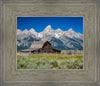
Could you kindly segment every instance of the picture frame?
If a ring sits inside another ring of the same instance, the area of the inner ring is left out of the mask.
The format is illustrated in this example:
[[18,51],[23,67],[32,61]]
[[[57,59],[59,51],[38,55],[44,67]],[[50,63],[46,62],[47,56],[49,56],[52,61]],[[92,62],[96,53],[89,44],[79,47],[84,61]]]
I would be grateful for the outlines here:
[[[100,69],[99,71],[100,66],[99,61],[100,61],[99,52],[99,26],[99,5],[98,1],[2,1],[1,4],[1,41],[1,76],[1,84],[4,85],[11,85],[9,84],[16,85],[14,84],[21,85],[66,85],[100,85],[100,77],[99,79],[100,73]],[[18,70],[16,67],[16,22],[17,24],[16,19],[17,16],[83,16],[84,18],[84,43],[84,69],[82,70],[26,70],[28,69],[22,70]]]

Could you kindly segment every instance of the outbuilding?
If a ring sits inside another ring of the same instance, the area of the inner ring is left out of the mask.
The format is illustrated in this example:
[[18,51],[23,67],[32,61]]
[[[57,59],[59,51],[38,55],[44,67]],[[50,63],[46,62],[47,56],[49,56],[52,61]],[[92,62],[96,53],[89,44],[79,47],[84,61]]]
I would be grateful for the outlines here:
[[23,55],[38,54],[41,53],[54,53],[58,54],[62,52],[61,51],[53,48],[52,47],[51,43],[47,41],[46,42],[40,41],[41,42],[36,42],[32,43],[32,44],[29,49],[27,49],[20,51],[20,54]]

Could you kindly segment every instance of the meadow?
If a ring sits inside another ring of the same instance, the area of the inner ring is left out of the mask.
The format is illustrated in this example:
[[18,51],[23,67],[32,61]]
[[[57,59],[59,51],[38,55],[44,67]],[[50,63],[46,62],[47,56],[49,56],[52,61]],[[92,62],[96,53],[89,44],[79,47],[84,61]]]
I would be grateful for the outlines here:
[[27,56],[21,56],[20,53],[17,53],[17,69],[83,69],[83,55],[68,55],[54,54],[35,54]]

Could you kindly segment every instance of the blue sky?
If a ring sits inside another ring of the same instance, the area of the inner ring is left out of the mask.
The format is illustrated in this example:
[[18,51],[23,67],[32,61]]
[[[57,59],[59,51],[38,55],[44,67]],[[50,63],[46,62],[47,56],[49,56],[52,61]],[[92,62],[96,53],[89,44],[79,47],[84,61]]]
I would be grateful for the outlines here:
[[17,17],[17,29],[19,29],[23,31],[23,30],[28,29],[28,30],[32,28],[34,28],[38,33],[43,31],[46,27],[47,25],[51,25],[51,27],[55,30],[59,28],[64,31],[66,31],[71,28],[76,32],[78,32],[82,34],[83,34],[83,17]]

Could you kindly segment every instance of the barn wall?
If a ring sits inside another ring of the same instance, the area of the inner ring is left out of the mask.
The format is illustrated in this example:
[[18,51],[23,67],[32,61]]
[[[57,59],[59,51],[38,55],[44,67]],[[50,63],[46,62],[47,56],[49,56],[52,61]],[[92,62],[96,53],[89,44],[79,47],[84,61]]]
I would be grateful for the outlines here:
[[42,49],[44,53],[54,53],[54,52],[50,43],[48,43],[48,42],[44,44],[43,49]]
[[29,51],[22,51],[21,50],[20,55],[27,56],[31,54],[33,54]]

